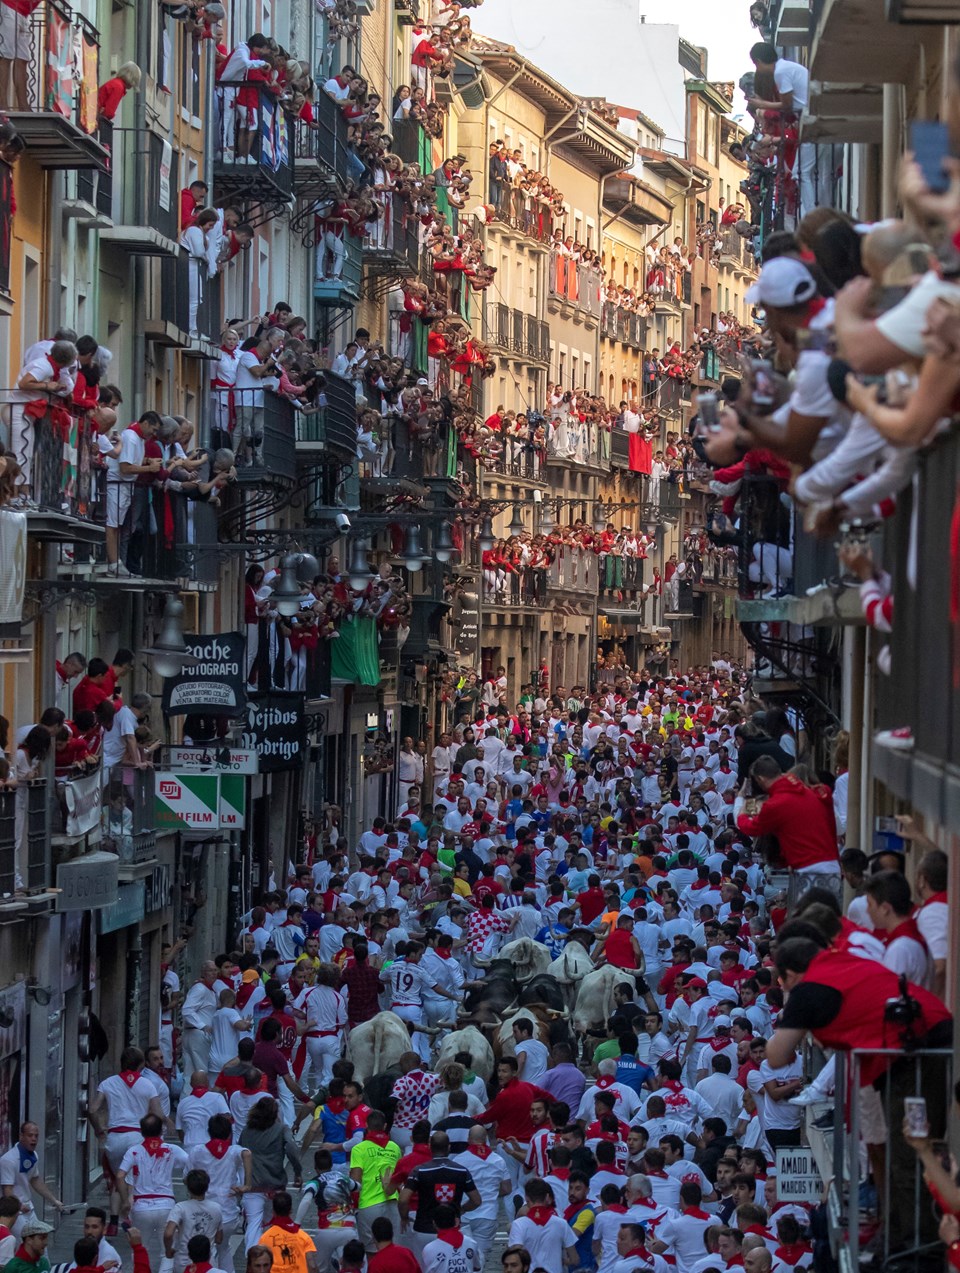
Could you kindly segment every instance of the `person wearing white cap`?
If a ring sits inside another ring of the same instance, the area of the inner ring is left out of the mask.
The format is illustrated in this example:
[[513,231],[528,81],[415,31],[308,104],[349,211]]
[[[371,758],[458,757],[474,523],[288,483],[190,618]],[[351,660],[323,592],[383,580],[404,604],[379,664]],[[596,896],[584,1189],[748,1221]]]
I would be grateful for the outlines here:
[[709,1076],[712,1072],[712,1060],[714,1056],[723,1055],[730,1059],[731,1067],[737,1063],[737,1046],[730,1036],[731,1017],[720,1013],[713,1021],[713,1034],[703,1045],[698,1052],[696,1064],[696,1077],[699,1081]]

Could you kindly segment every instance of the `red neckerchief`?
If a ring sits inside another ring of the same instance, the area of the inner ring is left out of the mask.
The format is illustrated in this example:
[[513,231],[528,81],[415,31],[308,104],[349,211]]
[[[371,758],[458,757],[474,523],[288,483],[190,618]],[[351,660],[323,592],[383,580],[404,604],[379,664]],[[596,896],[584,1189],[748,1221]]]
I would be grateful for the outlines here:
[[595,1087],[600,1090],[603,1090],[612,1086],[615,1084],[615,1078],[611,1076],[604,1076],[597,1080]]
[[288,1216],[279,1216],[274,1213],[267,1228],[276,1227],[290,1233],[296,1233],[300,1231],[300,1226]]
[[572,1203],[567,1206],[564,1211],[564,1219],[569,1223],[583,1210],[591,1206],[589,1199],[579,1203]]
[[718,1053],[731,1045],[732,1041],[729,1037],[725,1038],[716,1036],[707,1040],[707,1044],[713,1051]]
[[808,302],[807,313],[807,319],[808,321],[823,311],[826,305],[826,299],[822,297],[815,297]]
[[34,1264],[38,1263],[42,1256],[32,1256],[22,1244],[17,1250],[15,1254],[15,1258],[29,1264]]
[[637,1198],[632,1205],[635,1206],[642,1206],[654,1210],[659,1210],[658,1205],[652,1199],[646,1198]]
[[233,1143],[231,1139],[224,1139],[214,1138],[206,1142],[205,1146],[216,1160],[221,1160]]
[[602,1208],[606,1211],[618,1214],[625,1214],[627,1210],[626,1206],[622,1204],[610,1204]]
[[683,1208],[682,1214],[686,1216],[690,1216],[694,1218],[706,1220],[713,1220],[713,1217],[708,1213],[696,1207]]
[[563,1181],[568,1179],[572,1168],[555,1168],[551,1174],[558,1180]]
[[433,950],[435,954],[442,959],[447,960],[451,958],[452,952],[452,948],[440,948],[438,947]]
[[64,368],[56,363],[48,353],[45,356],[54,374],[52,378],[58,380]]
[[765,1241],[770,1240],[776,1240],[776,1236],[768,1229],[758,1223],[754,1223],[743,1230],[744,1234],[755,1234],[761,1236]]
[[210,1262],[197,1262],[188,1265],[185,1273],[208,1273],[213,1267]]
[[645,1174],[649,1177],[660,1178],[665,1179],[669,1178],[667,1173],[663,1170],[654,1170],[647,1168]]
[[190,1094],[197,1098],[201,1098],[209,1092],[209,1088],[197,1087],[191,1087],[191,1091]]
[[158,1159],[167,1155],[170,1151],[164,1144],[161,1137],[145,1137],[142,1143],[144,1148],[149,1155]]
[[909,917],[900,922],[893,930],[882,931],[878,934],[885,945],[888,945],[897,938],[908,938],[918,942],[927,952],[927,944],[914,918]]
[[456,1249],[460,1248],[464,1241],[464,1236],[460,1229],[454,1228],[441,1229],[437,1228],[436,1237]]
[[134,432],[138,436],[142,439],[144,436],[140,427],[138,423],[134,423],[129,426],[129,430]]
[[932,895],[923,902],[921,904],[919,910],[921,910],[925,907],[935,903],[947,904],[947,892],[943,891]]
[[799,1241],[792,1244],[788,1244],[778,1247],[774,1253],[774,1257],[792,1266],[797,1264],[803,1255],[811,1253],[812,1248],[809,1243]]
[[641,1259],[647,1263],[652,1263],[652,1255],[642,1246],[637,1246],[629,1251],[624,1258],[626,1259],[637,1258]]
[[482,1160],[486,1160],[492,1152],[492,1148],[488,1145],[482,1144],[468,1144],[468,1152]]
[[528,1209],[527,1216],[534,1224],[541,1227],[546,1225],[552,1217],[557,1214],[556,1210],[553,1206],[545,1205],[536,1205]]
[[342,1112],[344,1108],[344,1098],[341,1096],[328,1097],[325,1103],[326,1108],[333,1114],[338,1114]]
[[364,1140],[370,1141],[382,1147],[389,1143],[389,1136],[387,1132],[380,1132],[367,1130],[364,1134]]
[[132,1088],[141,1076],[141,1072],[128,1070],[126,1071],[120,1071],[119,1076],[129,1088]]

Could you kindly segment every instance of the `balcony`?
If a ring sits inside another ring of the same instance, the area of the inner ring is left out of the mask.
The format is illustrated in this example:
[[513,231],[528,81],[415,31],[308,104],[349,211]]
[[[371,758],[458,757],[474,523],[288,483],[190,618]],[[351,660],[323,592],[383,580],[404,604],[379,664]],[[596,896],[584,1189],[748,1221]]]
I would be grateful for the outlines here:
[[393,151],[405,163],[418,163],[423,171],[431,171],[433,166],[432,161],[432,142],[417,119],[392,121]]
[[562,545],[557,548],[557,555],[547,571],[547,581],[550,588],[589,594],[594,597],[597,593],[599,572],[598,567],[598,559],[595,553]]
[[504,304],[492,302],[486,305],[484,316],[484,340],[494,345],[500,350],[518,355],[529,361],[550,364],[550,333],[548,324],[532,315],[525,314]]
[[527,569],[506,574],[504,578],[492,583],[485,575],[483,593],[485,607],[498,606],[514,609],[518,607],[544,609],[548,604],[549,571],[540,569]]
[[618,556],[610,554],[600,557],[598,568],[600,593],[637,593],[644,585],[644,574],[645,558]]
[[247,656],[251,669],[248,687],[250,692],[260,694],[282,691],[305,694],[307,701],[329,698],[331,690],[331,657],[333,640],[321,638],[314,647],[303,647],[304,660],[290,666],[270,656],[273,640],[278,635],[285,637],[289,635],[290,621],[280,618],[276,620],[260,619],[255,636],[251,633],[248,638]]
[[554,309],[591,322],[599,322],[601,307],[600,293],[601,275],[590,266],[579,263],[562,252],[551,251],[548,281],[548,302]]
[[[111,217],[112,228],[101,230],[100,242],[114,245],[132,256],[172,257],[178,255],[179,224],[180,154],[158,134],[144,129],[115,130],[111,152],[111,170],[99,176],[95,198],[98,209]],[[208,284],[208,290],[215,290],[212,279]]]
[[59,0],[48,0],[36,7],[29,21],[30,56],[26,61],[26,99],[5,114],[27,144],[28,154],[41,167],[63,170],[92,169],[107,170],[109,155],[97,135],[97,92],[100,81],[100,56],[99,33],[84,17]]
[[554,229],[562,223],[555,222],[551,204],[505,184],[491,179],[488,183],[489,187],[488,201],[496,210],[493,224],[498,227],[512,230],[524,237],[546,246],[551,242]]
[[363,263],[370,274],[412,277],[417,275],[420,263],[419,220],[408,208],[404,200],[398,195],[381,194],[374,196],[382,214],[363,241]]
[[556,428],[548,424],[547,443],[547,463],[597,467],[605,469],[609,466],[611,453],[611,432],[604,426],[570,417],[566,424]]
[[337,193],[349,180],[348,159],[348,125],[337,103],[325,93],[321,92],[314,104],[316,127],[312,128],[301,121],[292,122],[294,163],[293,172],[295,193],[301,198],[313,200]]
[[319,305],[333,307],[351,307],[359,300],[363,267],[363,252],[360,239],[347,233],[343,239],[344,255],[342,270],[338,277],[333,277],[334,259],[320,235],[316,247],[316,271],[314,283],[314,298]]
[[601,335],[608,339],[620,342],[630,348],[641,351],[646,347],[648,328],[647,319],[610,301],[603,301],[601,309]]
[[156,860],[155,799],[155,772],[154,768],[136,769],[129,766],[117,765],[110,770],[103,790],[102,821],[102,849],[118,855],[121,878],[140,877]]
[[490,457],[484,461],[484,469],[487,474],[493,474],[542,483],[546,482],[544,471],[545,456],[542,446],[535,444],[530,438],[528,429],[528,436],[524,437],[509,435],[502,437],[502,448],[498,454]]
[[747,261],[748,255],[746,242],[733,226],[721,226],[720,237],[721,249],[719,259],[719,267],[731,269],[739,276],[749,271],[750,266]]
[[[264,204],[286,204],[294,194],[293,159],[294,122],[277,103],[276,97],[262,83],[235,81],[228,84],[221,82],[215,90],[218,127],[214,168],[215,189],[218,200],[243,200]],[[248,110],[256,113],[257,129],[247,128]]]
[[417,26],[421,20],[421,0],[396,0],[395,7],[395,13],[398,24],[404,26]]
[[144,322],[144,330],[147,341],[167,347],[182,348],[189,344],[190,314],[189,291],[189,258],[184,250],[179,248],[175,255],[162,258],[158,278],[155,274],[150,278],[151,300],[146,311],[150,316]]
[[336,463],[356,461],[357,426],[356,421],[356,398],[353,383],[326,371],[326,406],[312,412],[296,411],[296,452]]
[[279,481],[292,484],[296,477],[296,458],[297,442],[296,409],[292,402],[265,388],[235,391],[235,407],[238,419],[238,429],[249,427],[254,446],[252,463],[243,463],[238,451],[238,483],[245,486]]
[[0,791],[0,905],[13,897],[16,885],[17,844],[16,829],[17,820],[16,816],[17,790],[3,787]]

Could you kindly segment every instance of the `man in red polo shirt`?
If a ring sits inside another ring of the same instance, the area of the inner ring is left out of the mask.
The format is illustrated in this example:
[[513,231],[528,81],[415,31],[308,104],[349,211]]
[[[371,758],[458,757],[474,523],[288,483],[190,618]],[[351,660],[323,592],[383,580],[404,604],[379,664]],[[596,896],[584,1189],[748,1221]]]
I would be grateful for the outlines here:
[[[552,1101],[551,1097],[535,1085],[517,1079],[518,1063],[514,1056],[501,1057],[497,1067],[499,1090],[491,1103],[476,1119],[477,1124],[485,1125],[495,1122],[498,1140],[508,1140],[515,1139],[524,1150],[528,1150],[536,1128],[531,1116],[531,1104],[536,1100],[543,1100],[547,1109]],[[511,1155],[505,1157],[510,1174],[511,1186],[515,1192],[519,1189],[521,1162],[527,1157],[525,1152],[522,1159]]]

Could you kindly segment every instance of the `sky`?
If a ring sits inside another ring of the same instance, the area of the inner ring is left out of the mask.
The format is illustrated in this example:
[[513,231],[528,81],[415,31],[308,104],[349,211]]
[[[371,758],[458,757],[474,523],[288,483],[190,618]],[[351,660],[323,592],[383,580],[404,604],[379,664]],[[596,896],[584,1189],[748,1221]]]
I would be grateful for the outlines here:
[[[748,55],[749,48],[761,38],[749,21],[749,0],[636,0],[636,13],[645,15],[647,23],[679,23],[680,35],[691,43],[708,49],[708,76],[711,81],[737,81],[747,71],[752,70]],[[524,0],[485,0],[481,7],[470,12],[472,25],[478,32],[509,43],[548,73],[552,71],[537,54],[537,35],[523,20]],[[603,94],[603,68],[611,50],[607,32],[592,42],[585,31],[571,32],[571,39],[581,44],[585,58],[596,63],[597,96]],[[737,115],[745,103],[738,91],[734,111]],[[589,16],[590,0],[584,0],[583,16]]]

